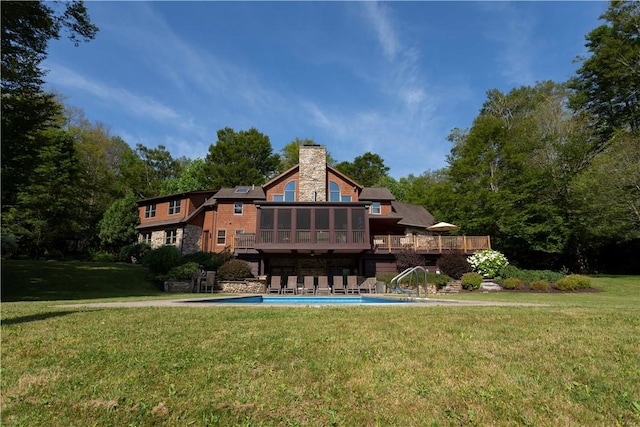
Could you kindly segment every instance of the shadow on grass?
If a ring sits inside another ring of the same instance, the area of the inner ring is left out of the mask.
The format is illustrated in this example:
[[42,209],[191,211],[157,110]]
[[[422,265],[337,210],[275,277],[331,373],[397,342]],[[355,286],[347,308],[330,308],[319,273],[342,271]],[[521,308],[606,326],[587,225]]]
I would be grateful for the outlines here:
[[65,316],[70,314],[79,313],[79,311],[66,310],[68,311],[55,311],[22,316],[20,316],[13,318],[3,319],[1,323],[3,326],[7,325],[11,325],[28,323],[36,321],[45,320],[53,318]]
[[2,277],[1,298],[3,302],[70,300],[126,297],[145,296],[156,296],[164,294],[147,279],[148,271],[144,266],[118,263],[104,263],[69,261],[43,261],[3,260],[2,265]]

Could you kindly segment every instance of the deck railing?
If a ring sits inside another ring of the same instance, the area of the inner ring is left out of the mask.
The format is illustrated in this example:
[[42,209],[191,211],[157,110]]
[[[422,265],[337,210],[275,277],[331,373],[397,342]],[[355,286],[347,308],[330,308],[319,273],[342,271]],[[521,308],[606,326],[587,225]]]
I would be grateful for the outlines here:
[[[423,235],[374,235],[371,248],[377,252],[395,252],[403,250],[409,250],[422,252],[439,253],[454,251],[459,251],[470,253],[485,249],[491,249],[490,236],[461,236]],[[251,249],[255,248],[256,235],[252,233],[234,235],[234,244],[232,249]],[[260,237],[262,241],[284,243],[288,243],[291,238],[291,233],[276,232],[263,230]],[[295,235],[297,243],[310,243],[310,232],[302,231],[297,231]],[[324,231],[316,231],[315,242],[329,243],[329,230]],[[352,238],[354,242],[364,242],[364,232],[352,231]],[[334,238],[336,244],[346,241],[347,236],[340,232],[336,232]]]

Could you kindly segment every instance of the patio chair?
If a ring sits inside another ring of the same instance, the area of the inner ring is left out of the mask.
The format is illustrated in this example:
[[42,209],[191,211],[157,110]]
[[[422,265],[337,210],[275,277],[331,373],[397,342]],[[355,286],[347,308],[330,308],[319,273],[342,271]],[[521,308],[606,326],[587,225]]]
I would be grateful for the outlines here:
[[287,281],[286,288],[285,286],[282,290],[282,294],[287,293],[297,294],[297,276],[288,276]]
[[359,286],[359,292],[362,293],[372,293],[375,291],[376,279],[375,277],[369,277],[364,280]]
[[334,294],[343,293],[341,294],[346,294],[346,289],[344,286],[343,280],[343,276],[333,276],[333,286],[332,290]]
[[347,284],[346,293],[349,294],[354,294],[359,293],[358,280],[357,276],[349,275],[351,276],[347,276]]
[[329,287],[328,280],[328,276],[319,276],[318,279],[318,285],[316,290],[316,294],[327,293],[325,294],[330,294],[331,292],[331,288]]
[[302,292],[304,294],[315,294],[315,290],[314,277],[312,276],[304,276],[303,280],[304,286]]
[[267,288],[267,293],[275,293],[279,294],[282,292],[281,277],[282,276],[271,276],[270,282]]
[[201,292],[208,293],[213,293],[215,282],[216,272],[214,271],[207,271],[206,273],[206,277],[204,281],[205,282],[201,282],[200,287]]

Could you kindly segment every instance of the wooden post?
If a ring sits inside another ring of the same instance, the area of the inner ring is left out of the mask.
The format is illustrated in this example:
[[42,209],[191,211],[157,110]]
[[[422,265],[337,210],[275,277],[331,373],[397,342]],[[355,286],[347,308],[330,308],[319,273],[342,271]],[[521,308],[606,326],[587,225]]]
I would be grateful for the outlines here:
[[465,255],[467,252],[467,244],[466,235],[463,235],[463,248]]

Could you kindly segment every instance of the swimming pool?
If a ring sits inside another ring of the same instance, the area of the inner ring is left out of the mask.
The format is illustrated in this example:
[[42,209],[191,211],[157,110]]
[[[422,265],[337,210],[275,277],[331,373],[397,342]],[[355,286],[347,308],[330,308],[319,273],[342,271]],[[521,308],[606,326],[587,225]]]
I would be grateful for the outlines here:
[[256,295],[254,296],[247,296],[199,300],[197,302],[215,304],[241,304],[245,305],[256,304],[285,305],[358,305],[405,304],[413,302],[408,299],[359,296],[268,296]]

